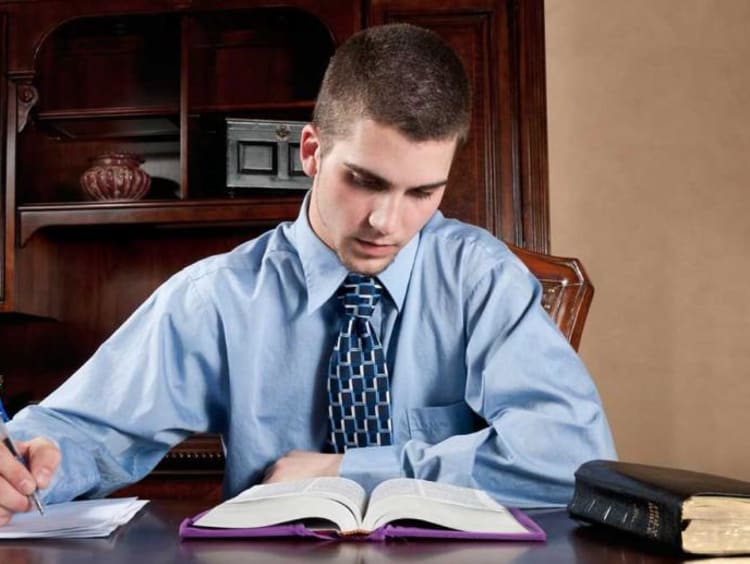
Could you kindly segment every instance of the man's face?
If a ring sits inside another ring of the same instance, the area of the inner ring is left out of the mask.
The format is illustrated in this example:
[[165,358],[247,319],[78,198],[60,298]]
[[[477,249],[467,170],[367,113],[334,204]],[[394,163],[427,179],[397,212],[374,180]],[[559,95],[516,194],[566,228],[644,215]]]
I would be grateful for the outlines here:
[[309,219],[314,232],[339,258],[349,271],[372,275],[380,273],[392,262],[396,255],[428,221],[441,202],[456,146],[456,139],[418,142],[410,140],[395,129],[368,119],[362,119],[353,124],[349,136],[335,140],[327,153],[321,157],[320,142],[317,130],[310,124],[302,132],[301,155],[305,172],[314,178],[309,210]]

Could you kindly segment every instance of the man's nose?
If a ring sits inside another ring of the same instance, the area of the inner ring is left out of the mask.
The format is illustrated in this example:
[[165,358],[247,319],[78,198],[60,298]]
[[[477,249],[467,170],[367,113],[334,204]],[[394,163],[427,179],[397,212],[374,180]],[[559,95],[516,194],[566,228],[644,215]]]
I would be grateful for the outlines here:
[[377,198],[368,218],[370,226],[380,234],[387,235],[395,232],[398,225],[401,205],[399,197],[392,195],[384,195]]

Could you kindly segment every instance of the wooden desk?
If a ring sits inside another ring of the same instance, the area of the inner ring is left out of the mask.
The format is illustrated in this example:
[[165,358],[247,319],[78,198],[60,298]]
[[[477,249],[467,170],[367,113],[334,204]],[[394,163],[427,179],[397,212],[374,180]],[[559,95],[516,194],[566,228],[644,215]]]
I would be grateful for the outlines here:
[[376,564],[398,562],[439,564],[484,563],[500,564],[507,563],[519,564],[582,563],[598,564],[610,562],[647,564],[683,562],[682,558],[657,551],[642,543],[598,529],[578,526],[563,510],[530,512],[548,534],[547,543],[412,541],[391,541],[386,543],[326,542],[303,540],[246,541],[206,540],[179,541],[177,530],[181,518],[204,509],[205,502],[165,500],[154,500],[129,524],[116,531],[109,539],[0,541],[0,563],[5,564],[79,564],[83,563],[130,564],[193,563],[209,564],[264,563],[328,562],[338,564]]

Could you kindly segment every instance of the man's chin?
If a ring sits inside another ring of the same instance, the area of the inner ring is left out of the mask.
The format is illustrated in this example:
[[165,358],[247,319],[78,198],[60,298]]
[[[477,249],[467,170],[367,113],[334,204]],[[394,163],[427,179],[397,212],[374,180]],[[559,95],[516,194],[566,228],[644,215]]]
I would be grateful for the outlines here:
[[382,272],[393,262],[395,255],[394,256],[373,258],[351,257],[339,257],[342,263],[348,271],[371,276],[376,276]]

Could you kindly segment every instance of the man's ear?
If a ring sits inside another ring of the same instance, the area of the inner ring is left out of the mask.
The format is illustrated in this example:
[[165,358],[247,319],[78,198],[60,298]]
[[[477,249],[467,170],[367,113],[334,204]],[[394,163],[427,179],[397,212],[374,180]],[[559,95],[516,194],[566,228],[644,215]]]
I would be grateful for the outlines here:
[[304,127],[301,133],[300,146],[300,157],[303,169],[306,175],[313,177],[317,174],[319,166],[320,144],[317,128],[308,122]]

